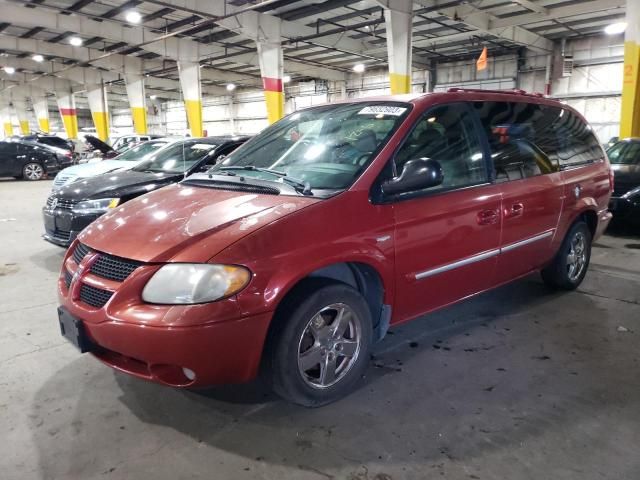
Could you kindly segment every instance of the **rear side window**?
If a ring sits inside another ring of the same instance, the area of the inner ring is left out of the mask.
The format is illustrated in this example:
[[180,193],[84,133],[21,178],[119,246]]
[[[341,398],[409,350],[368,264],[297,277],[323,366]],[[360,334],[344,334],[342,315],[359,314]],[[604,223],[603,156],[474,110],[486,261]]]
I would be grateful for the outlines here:
[[410,159],[427,158],[439,161],[444,175],[443,184],[428,190],[449,190],[488,182],[488,177],[480,139],[474,122],[472,113],[465,104],[447,104],[434,107],[425,114],[417,123],[404,144],[395,156],[394,165],[394,176],[400,175],[405,165]]
[[608,153],[609,159],[612,164],[617,164],[632,165],[640,163],[640,142],[632,142],[628,143],[620,143],[611,148]]
[[561,168],[567,168],[592,163],[603,158],[603,151],[597,139],[593,133],[591,127],[586,124],[575,114],[567,110],[562,110],[563,114],[557,125],[557,133],[562,143],[563,147],[559,153],[559,162]]
[[563,116],[567,113],[558,108],[535,104],[511,102],[474,102],[473,105],[477,112],[489,141],[494,169],[494,177],[497,182],[513,181],[558,171],[563,148],[562,140],[557,132]]

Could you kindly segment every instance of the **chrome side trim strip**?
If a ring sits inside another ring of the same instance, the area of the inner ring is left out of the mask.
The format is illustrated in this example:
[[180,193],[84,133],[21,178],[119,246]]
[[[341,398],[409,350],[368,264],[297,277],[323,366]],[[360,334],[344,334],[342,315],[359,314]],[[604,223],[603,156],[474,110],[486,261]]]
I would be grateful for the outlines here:
[[526,239],[504,246],[500,248],[500,253],[510,251],[515,249],[535,242],[549,237],[553,235],[555,229],[551,229],[542,233]]
[[496,256],[504,252],[507,252],[549,237],[553,235],[556,229],[551,229],[537,235],[502,247],[477,254],[467,258],[415,274],[415,279],[419,280],[442,273]]
[[432,269],[415,274],[415,279],[418,280],[422,279],[441,273],[474,263],[499,255],[501,249],[493,249],[461,260]]

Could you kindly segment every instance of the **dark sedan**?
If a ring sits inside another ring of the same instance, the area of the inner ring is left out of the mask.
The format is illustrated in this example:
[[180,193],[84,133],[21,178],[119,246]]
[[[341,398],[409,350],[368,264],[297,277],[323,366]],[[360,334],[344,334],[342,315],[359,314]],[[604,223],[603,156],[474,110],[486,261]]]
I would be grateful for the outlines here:
[[631,226],[640,226],[640,138],[633,138],[620,141],[615,144],[607,151],[614,174],[614,190],[610,205],[614,222]]
[[205,171],[246,141],[247,137],[209,137],[179,141],[159,150],[147,161],[130,170],[103,174],[68,184],[49,197],[43,210],[45,231],[44,239],[57,245],[67,247],[84,228],[107,211],[145,193],[179,181],[193,173]]
[[23,178],[26,180],[40,180],[48,175],[52,175],[65,168],[73,164],[73,158],[70,152],[38,143],[29,142],[20,140],[0,141],[0,177],[5,176],[12,176],[19,179]]

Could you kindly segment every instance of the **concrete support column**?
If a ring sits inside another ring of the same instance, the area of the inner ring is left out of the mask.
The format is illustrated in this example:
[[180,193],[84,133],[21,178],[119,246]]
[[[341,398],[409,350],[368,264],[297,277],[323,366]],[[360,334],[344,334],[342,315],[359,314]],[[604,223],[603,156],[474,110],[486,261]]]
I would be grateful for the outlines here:
[[50,133],[50,124],[48,104],[47,96],[45,91],[32,88],[31,93],[31,98],[36,119],[38,124],[39,130],[45,133]]
[[30,132],[30,124],[27,109],[27,105],[26,101],[22,95],[20,95],[20,98],[13,100],[13,104],[20,129],[21,135],[28,135]]
[[68,139],[76,139],[78,134],[78,127],[77,112],[75,104],[75,95],[71,92],[57,92],[56,94],[57,104]]
[[88,85],[87,95],[89,107],[97,134],[99,139],[106,142],[109,137],[108,106],[106,96],[106,92],[103,86],[104,85],[95,84],[91,85]]
[[637,0],[627,0],[626,5],[626,17],[627,27],[625,37],[623,86],[622,91],[622,103],[620,133],[621,138],[633,137],[640,136],[640,16],[640,2]]
[[257,22],[256,29],[259,33],[256,39],[258,53],[267,111],[268,120],[270,124],[276,122],[284,116],[284,98],[283,83],[282,79],[284,75],[283,54],[281,43],[281,21],[278,17],[266,16],[254,16]]
[[386,0],[380,2],[384,7],[388,54],[389,60],[389,70],[390,88],[392,94],[405,94],[411,92],[412,56],[412,18],[413,0]]
[[3,103],[0,107],[0,116],[3,126],[4,138],[8,137],[13,135],[13,131],[11,111],[10,107],[6,104]]
[[195,62],[188,62],[178,61],[179,76],[188,123],[192,137],[203,137],[203,132],[202,99],[200,73],[200,65]]
[[144,76],[137,74],[125,74],[126,89],[128,98],[133,122],[134,130],[137,134],[147,134],[147,125],[146,102],[144,80]]

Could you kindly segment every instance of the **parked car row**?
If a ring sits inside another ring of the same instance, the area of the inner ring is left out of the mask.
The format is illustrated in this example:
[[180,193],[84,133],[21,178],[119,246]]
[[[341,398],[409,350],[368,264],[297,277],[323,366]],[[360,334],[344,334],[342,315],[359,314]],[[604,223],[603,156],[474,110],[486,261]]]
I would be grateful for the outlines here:
[[151,191],[181,180],[192,173],[206,170],[245,141],[247,137],[208,137],[206,138],[177,140],[163,139],[150,140],[135,146],[121,155],[111,160],[74,166],[63,171],[55,178],[52,191],[43,209],[45,232],[44,237],[48,242],[67,247],[82,230],[104,213],[137,197]]
[[65,255],[58,283],[58,319],[63,336],[79,348],[119,371],[176,388],[249,381],[261,372],[282,397],[305,406],[319,406],[343,397],[358,384],[369,362],[372,345],[385,336],[388,328],[536,271],[552,289],[576,289],[587,273],[592,243],[602,234],[612,217],[608,209],[614,178],[604,150],[579,112],[556,101],[519,93],[456,90],[445,93],[372,100],[361,99],[308,108],[287,116],[234,150],[244,139],[214,138],[185,140],[167,144],[131,170],[107,173],[68,184],[53,193],[43,211],[49,240],[71,245]]

